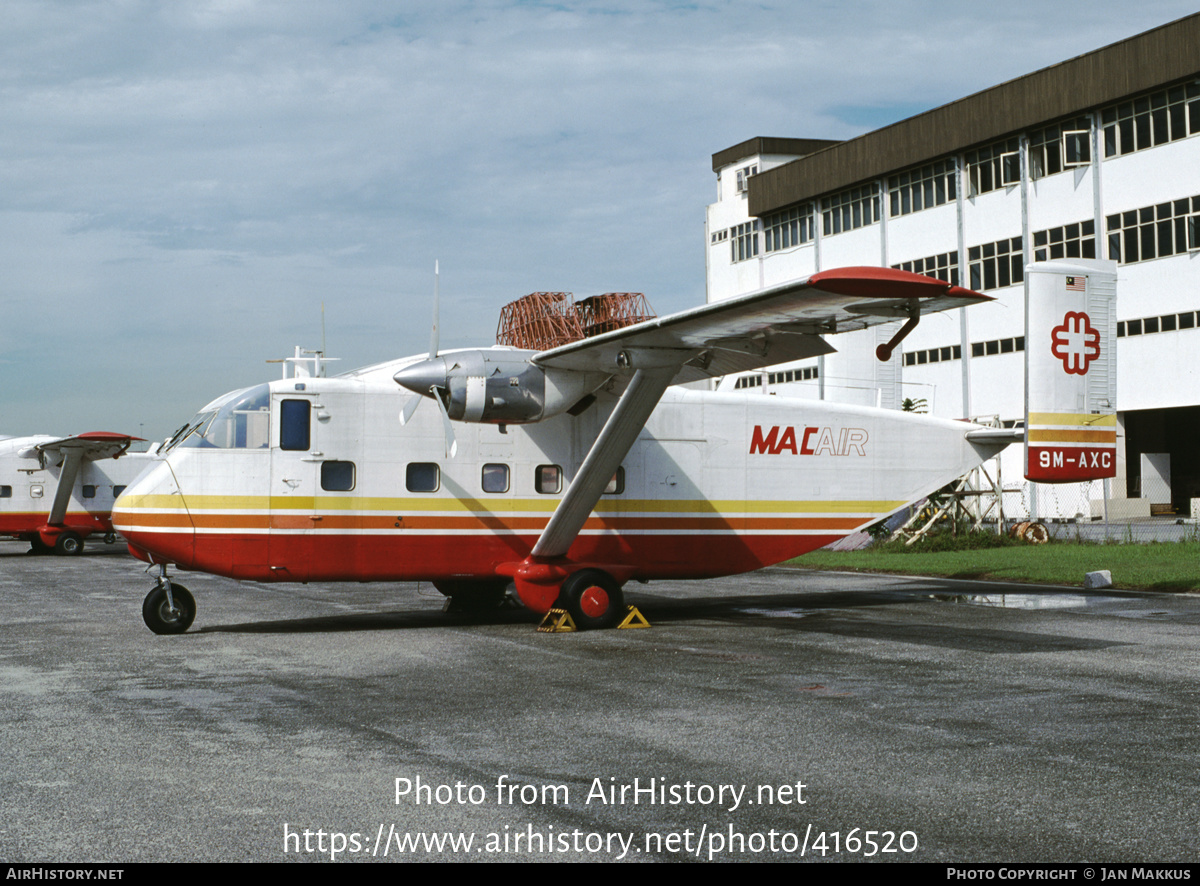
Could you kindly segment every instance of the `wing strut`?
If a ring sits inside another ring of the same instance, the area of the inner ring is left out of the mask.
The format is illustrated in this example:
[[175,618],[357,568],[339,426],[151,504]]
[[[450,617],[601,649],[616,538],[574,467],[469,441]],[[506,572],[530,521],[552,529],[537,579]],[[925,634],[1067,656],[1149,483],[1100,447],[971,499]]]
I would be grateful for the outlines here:
[[671,365],[663,368],[638,369],[587,455],[577,474],[532,551],[532,557],[552,558],[565,556],[603,492],[676,374],[678,366]]
[[65,517],[67,508],[84,458],[85,448],[77,446],[63,446],[61,450],[63,458],[58,479],[58,485],[47,522],[52,526],[61,525]]

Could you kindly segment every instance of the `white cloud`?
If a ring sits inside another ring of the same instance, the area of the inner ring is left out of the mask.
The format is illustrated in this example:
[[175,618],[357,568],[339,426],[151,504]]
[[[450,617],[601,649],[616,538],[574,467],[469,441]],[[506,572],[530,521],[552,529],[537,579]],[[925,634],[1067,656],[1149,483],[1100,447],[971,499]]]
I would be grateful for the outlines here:
[[48,432],[140,425],[164,434],[213,395],[272,375],[262,362],[317,339],[320,303],[327,303],[330,344],[348,367],[425,349],[433,259],[442,260],[446,345],[489,342],[501,304],[533,289],[642,290],[662,313],[703,299],[703,211],[713,194],[710,154],[754,135],[844,137],[857,133],[861,116],[933,106],[1190,13],[1185,2],[1142,3],[1132,24],[1126,7],[1110,3],[1008,4],[894,3],[546,3],[226,2],[174,4],[134,0],[8,2],[0,40],[0,250],[6,291],[0,331],[3,433]]

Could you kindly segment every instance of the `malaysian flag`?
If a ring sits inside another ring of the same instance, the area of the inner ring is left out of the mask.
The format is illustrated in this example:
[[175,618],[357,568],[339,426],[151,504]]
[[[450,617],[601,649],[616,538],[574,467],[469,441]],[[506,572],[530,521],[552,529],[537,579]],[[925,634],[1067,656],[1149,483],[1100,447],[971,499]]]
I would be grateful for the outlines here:
[[1084,292],[1086,284],[1086,276],[1066,276],[1066,291],[1073,291]]

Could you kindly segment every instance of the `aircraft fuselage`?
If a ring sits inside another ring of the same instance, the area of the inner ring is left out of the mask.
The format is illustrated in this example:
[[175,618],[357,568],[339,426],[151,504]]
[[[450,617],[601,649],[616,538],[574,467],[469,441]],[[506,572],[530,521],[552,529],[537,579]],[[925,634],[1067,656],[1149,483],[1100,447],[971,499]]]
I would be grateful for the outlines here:
[[[577,418],[564,414],[528,425],[457,424],[457,456],[447,458],[443,428],[434,408],[421,411],[403,427],[397,417],[404,398],[391,376],[409,361],[398,361],[338,378],[283,379],[224,397],[201,413],[209,423],[175,446],[116,503],[113,522],[138,555],[232,578],[272,581],[484,580],[506,575],[531,552],[616,401],[603,395]],[[660,402],[565,557],[571,563],[602,564],[621,579],[704,578],[743,572],[798,556],[862,528],[955,479],[996,451],[966,441],[967,423],[807,400],[671,388]]]

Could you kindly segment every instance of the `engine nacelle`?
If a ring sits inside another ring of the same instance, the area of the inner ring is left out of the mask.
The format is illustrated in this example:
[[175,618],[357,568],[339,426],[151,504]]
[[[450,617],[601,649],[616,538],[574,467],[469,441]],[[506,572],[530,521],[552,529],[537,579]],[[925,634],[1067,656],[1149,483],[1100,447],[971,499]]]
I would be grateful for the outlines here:
[[537,351],[498,348],[456,351],[415,363],[395,373],[394,380],[403,387],[424,396],[441,396],[450,419],[459,421],[507,424],[518,424],[536,422],[569,410],[607,381],[608,374],[540,368],[530,361]]

